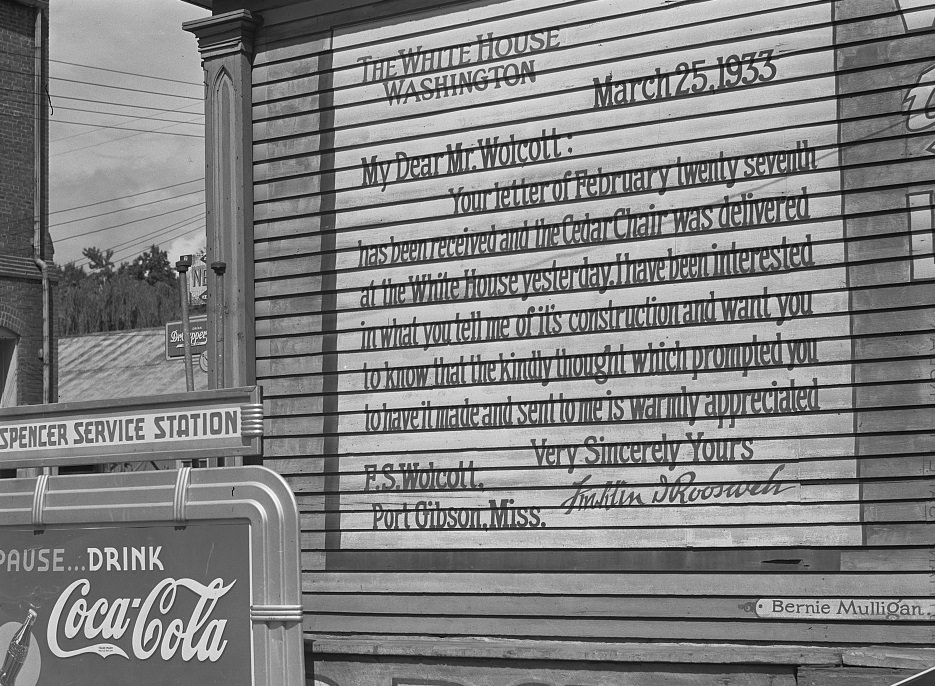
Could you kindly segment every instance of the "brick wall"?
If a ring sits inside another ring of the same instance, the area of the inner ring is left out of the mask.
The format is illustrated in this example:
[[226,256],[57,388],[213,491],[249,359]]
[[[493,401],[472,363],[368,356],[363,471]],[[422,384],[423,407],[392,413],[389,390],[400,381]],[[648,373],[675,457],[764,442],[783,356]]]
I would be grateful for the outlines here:
[[[43,379],[42,352],[42,286],[39,269],[32,265],[35,167],[34,142],[36,133],[34,92],[35,88],[34,43],[36,8],[10,0],[0,0],[0,149],[4,152],[0,157],[0,259],[0,326],[19,336],[17,352],[19,404],[34,404],[42,401]],[[44,228],[47,232],[47,194],[48,164],[43,162],[41,173],[46,180],[42,211]],[[42,125],[39,132],[46,158],[48,148],[47,125]],[[51,259],[51,245],[47,240],[42,255],[47,261]],[[44,42],[47,46],[48,33],[46,21]]]

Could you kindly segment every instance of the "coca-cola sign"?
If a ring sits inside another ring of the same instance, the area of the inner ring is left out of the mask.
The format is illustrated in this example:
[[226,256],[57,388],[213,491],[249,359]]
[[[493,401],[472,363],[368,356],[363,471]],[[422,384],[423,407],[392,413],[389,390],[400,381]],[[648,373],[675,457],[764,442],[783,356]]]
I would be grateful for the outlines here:
[[249,532],[246,524],[192,523],[182,527],[171,526],[107,527],[48,529],[42,532],[5,530],[0,542],[0,659],[4,659],[3,686],[27,686],[58,681],[71,684],[95,683],[232,685],[251,682]]

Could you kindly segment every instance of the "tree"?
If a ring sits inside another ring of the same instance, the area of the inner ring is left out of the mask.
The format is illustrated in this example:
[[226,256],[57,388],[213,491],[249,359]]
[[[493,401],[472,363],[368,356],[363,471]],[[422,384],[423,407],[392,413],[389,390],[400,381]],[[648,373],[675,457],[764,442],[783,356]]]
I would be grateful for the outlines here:
[[157,245],[153,245],[149,250],[144,252],[129,263],[125,263],[121,265],[118,273],[125,273],[138,280],[144,280],[151,285],[159,283],[173,284],[177,282],[177,277],[170,264],[166,251],[160,250]]
[[114,275],[114,264],[112,260],[113,250],[109,248],[105,253],[95,247],[89,247],[82,251],[83,256],[89,261],[89,267],[98,279],[106,281]]
[[166,252],[155,245],[129,263],[125,262],[115,269],[112,250],[102,251],[95,247],[87,248],[81,253],[89,260],[89,272],[71,262],[58,269],[58,285],[55,303],[56,322],[59,335],[69,335],[160,326],[180,317],[179,282],[169,263]]

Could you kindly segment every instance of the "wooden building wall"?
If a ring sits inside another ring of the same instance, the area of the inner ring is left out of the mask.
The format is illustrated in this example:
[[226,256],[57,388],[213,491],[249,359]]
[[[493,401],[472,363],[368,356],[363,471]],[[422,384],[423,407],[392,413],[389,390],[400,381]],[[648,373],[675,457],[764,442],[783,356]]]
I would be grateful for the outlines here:
[[[853,668],[920,668],[932,663],[935,533],[933,237],[935,118],[926,109],[935,89],[934,4],[888,0],[631,0],[460,2],[247,3],[262,18],[252,70],[257,370],[267,403],[266,464],[288,477],[302,510],[305,628],[321,683],[437,683],[830,683],[829,678],[859,679]],[[470,660],[533,659],[503,673]]]

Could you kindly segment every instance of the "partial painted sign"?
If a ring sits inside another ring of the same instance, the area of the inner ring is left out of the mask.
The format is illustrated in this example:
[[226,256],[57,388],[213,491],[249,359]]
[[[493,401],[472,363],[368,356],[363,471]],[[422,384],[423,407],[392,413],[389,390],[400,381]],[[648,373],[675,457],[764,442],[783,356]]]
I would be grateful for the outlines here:
[[188,272],[188,279],[189,301],[191,305],[204,305],[207,301],[207,266],[205,260],[207,256],[203,253],[199,255],[192,255],[192,264]]

